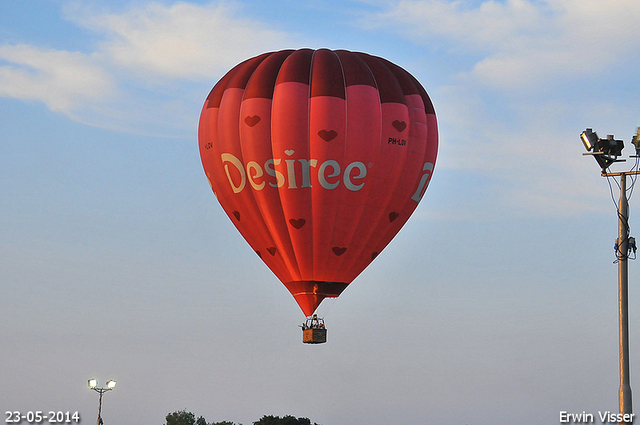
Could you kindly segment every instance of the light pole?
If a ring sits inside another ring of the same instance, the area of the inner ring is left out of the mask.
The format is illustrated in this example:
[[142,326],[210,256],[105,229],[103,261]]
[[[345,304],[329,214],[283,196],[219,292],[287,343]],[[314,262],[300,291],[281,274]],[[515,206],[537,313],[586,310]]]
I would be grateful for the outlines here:
[[[606,172],[610,165],[615,162],[624,161],[616,158],[621,155],[624,144],[621,140],[614,140],[614,136],[607,136],[607,139],[599,139],[596,133],[587,128],[580,136],[587,151],[584,155],[593,155],[601,168],[601,175],[606,178],[620,176],[620,195],[617,212],[618,216],[618,238],[615,245],[618,268],[618,302],[619,324],[619,356],[620,376],[619,399],[620,424],[632,423],[632,392],[630,384],[629,367],[629,338],[628,315],[628,263],[629,253],[636,250],[635,239],[629,236],[628,207],[626,180],[627,175],[638,175],[637,162],[634,170],[623,172]],[[638,128],[638,136],[634,136],[632,143],[636,146],[636,157],[640,157],[640,128]]]
[[93,378],[88,380],[88,384],[90,388],[99,393],[99,403],[98,412],[97,425],[102,425],[103,423],[101,416],[102,397],[105,392],[109,391],[114,389],[116,385],[116,381],[110,380],[106,383],[106,387],[97,387],[98,383],[96,379]]

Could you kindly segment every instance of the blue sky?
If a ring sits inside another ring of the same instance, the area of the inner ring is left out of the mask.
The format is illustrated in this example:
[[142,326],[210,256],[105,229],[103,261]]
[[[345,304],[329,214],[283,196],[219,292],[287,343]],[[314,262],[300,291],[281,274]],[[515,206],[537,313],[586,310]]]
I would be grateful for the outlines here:
[[[323,425],[389,423],[523,424],[558,423],[559,412],[618,410],[617,272],[613,247],[618,229],[609,187],[593,160],[585,156],[578,135],[587,127],[629,141],[639,125],[640,4],[632,0],[464,1],[441,0],[152,2],[142,1],[22,1],[0,2],[0,291],[0,408],[6,410],[78,410],[85,421],[95,420],[98,396],[86,387],[87,378],[116,379],[119,385],[104,397],[104,423],[163,423],[165,414],[184,408],[213,421],[229,420],[247,425],[266,414],[304,416]],[[418,209],[398,236],[338,299],[321,308],[328,325],[328,344],[303,346],[298,325],[304,319],[292,297],[242,239],[215,200],[201,168],[197,144],[198,115],[211,86],[236,63],[265,51],[303,47],[357,50],[387,58],[411,72],[430,94],[439,120],[440,150],[432,182]],[[630,268],[631,384],[640,382],[638,266],[632,260]],[[635,228],[636,198],[630,200],[631,235]],[[629,161],[612,167],[619,171],[634,165]]]

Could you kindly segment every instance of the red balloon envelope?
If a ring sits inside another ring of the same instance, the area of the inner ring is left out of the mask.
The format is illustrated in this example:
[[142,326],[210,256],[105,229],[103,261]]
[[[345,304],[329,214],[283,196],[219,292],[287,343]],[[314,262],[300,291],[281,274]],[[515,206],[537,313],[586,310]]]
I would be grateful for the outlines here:
[[199,146],[204,170],[220,204],[248,243],[290,291],[306,316],[310,316],[325,297],[337,297],[367,266],[393,238],[416,208],[427,187],[435,165],[438,143],[437,124],[434,109],[425,90],[415,78],[402,68],[382,58],[344,50],[302,49],[266,53],[242,62],[226,74],[212,89],[202,109],[199,126]]

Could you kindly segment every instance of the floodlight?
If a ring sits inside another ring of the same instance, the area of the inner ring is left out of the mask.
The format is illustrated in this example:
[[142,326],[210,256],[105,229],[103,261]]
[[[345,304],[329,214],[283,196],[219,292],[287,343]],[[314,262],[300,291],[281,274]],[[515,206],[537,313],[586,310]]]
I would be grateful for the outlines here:
[[615,140],[613,135],[608,135],[606,139],[600,139],[597,134],[591,128],[587,128],[584,132],[581,133],[580,137],[588,153],[583,154],[585,155],[593,155],[595,159],[603,171],[609,167],[614,162],[619,161],[617,157],[621,156],[624,145],[623,140]]
[[638,127],[637,130],[637,134],[632,137],[632,141],[631,143],[635,146],[636,152],[636,156],[640,156],[640,127]]
[[112,380],[109,380],[106,384],[108,389],[111,389],[115,388],[116,384],[116,381]]
[[92,378],[88,380],[88,386],[91,388],[96,388],[98,383],[97,380]]
[[598,141],[598,138],[597,133],[594,133],[591,128],[587,128],[580,136],[583,143],[587,151],[592,151],[596,145]]
[[602,143],[601,150],[605,153],[610,156],[616,157],[622,155],[622,151],[624,147],[624,142],[621,140],[615,140],[613,135],[607,135],[607,139],[598,141]]

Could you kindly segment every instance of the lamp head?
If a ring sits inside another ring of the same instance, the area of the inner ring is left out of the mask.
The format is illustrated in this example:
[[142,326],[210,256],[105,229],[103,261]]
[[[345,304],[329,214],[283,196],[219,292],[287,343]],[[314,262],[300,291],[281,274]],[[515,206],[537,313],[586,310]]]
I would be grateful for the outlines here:
[[621,156],[624,145],[623,140],[615,140],[613,135],[608,135],[606,139],[600,139],[592,129],[588,128],[583,132],[581,133],[580,137],[587,152],[591,152],[597,162],[603,171],[609,167],[612,163],[616,162],[618,156]]
[[636,152],[636,156],[640,156],[640,127],[637,128],[637,134],[632,137],[632,141],[631,143],[635,146]]
[[98,383],[96,379],[93,378],[88,380],[88,386],[93,389],[97,387],[97,383]]
[[585,148],[588,152],[592,151],[594,149],[598,142],[598,138],[597,133],[593,132],[591,128],[587,128],[586,130],[581,133],[581,139]]
[[116,387],[116,381],[112,380],[109,380],[106,384],[107,388],[110,390]]
[[615,140],[613,135],[608,135],[606,139],[598,141],[602,144],[601,145],[600,150],[606,154],[611,157],[616,157],[622,155],[622,151],[624,147],[624,142],[621,140]]

